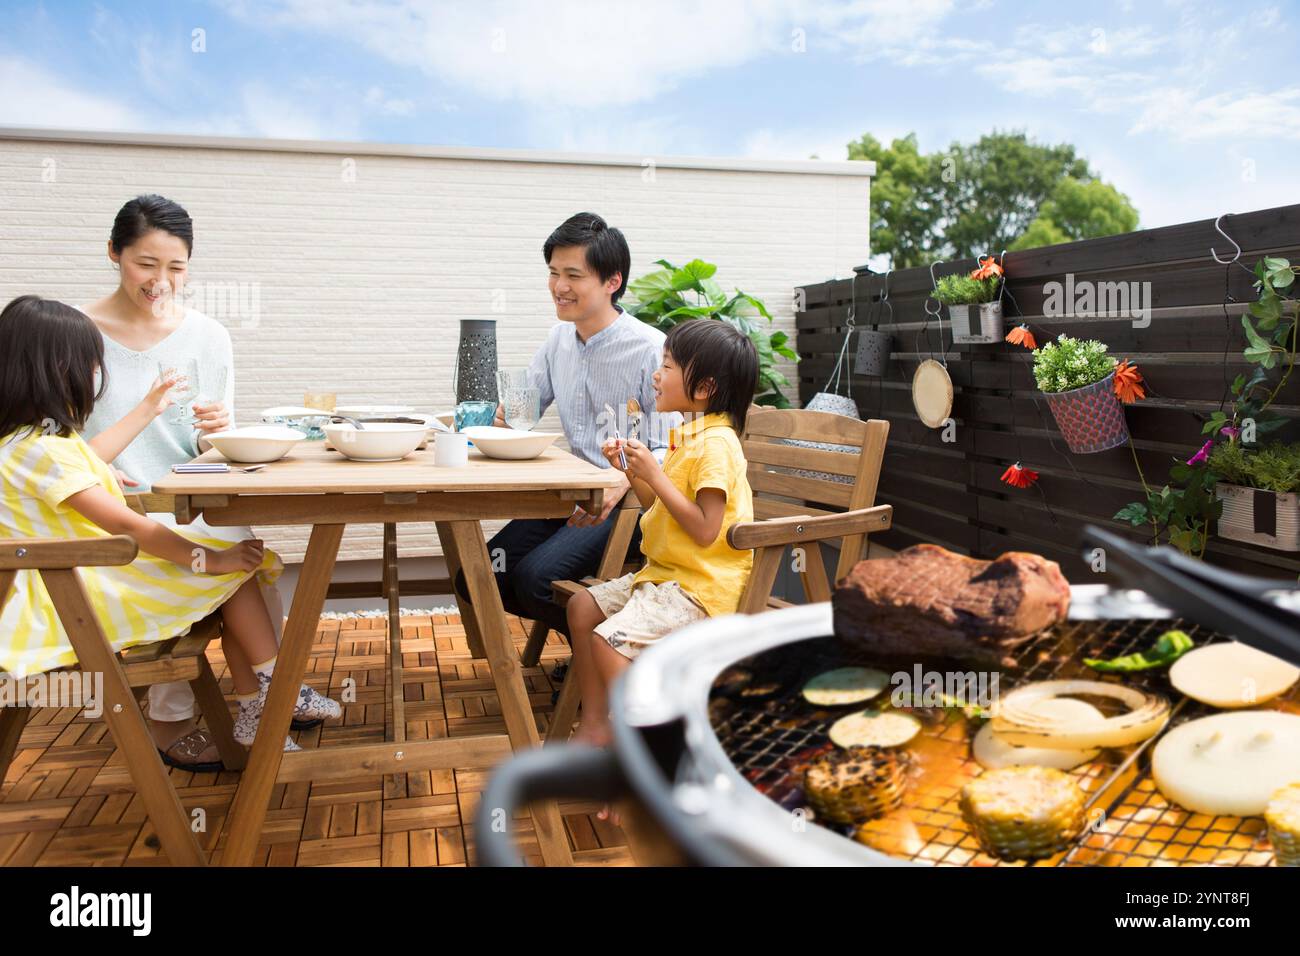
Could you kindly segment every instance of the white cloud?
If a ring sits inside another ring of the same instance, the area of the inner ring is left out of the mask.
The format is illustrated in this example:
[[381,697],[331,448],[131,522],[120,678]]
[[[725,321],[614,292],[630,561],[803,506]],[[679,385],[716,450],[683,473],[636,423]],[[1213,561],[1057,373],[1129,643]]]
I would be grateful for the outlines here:
[[311,31],[351,40],[390,62],[413,68],[491,99],[523,101],[552,108],[589,108],[642,102],[675,88],[681,81],[722,68],[735,67],[764,56],[794,55],[801,41],[809,54],[846,48],[867,56],[885,55],[917,41],[954,8],[955,0],[916,0],[902,8],[891,0],[855,0],[849,4],[817,0],[617,0],[540,3],[527,0],[486,0],[472,5],[419,3],[414,0],[279,0],[274,4],[227,0],[228,12],[257,26]]
[[0,124],[19,126],[45,126],[88,129],[135,130],[146,129],[151,125],[136,111],[122,104],[118,97],[100,95],[75,88],[44,68],[20,57],[0,56]]
[[1129,130],[1133,134],[1149,132],[1169,133],[1182,141],[1239,138],[1300,140],[1300,87],[1290,87],[1272,92],[1222,93],[1204,97],[1191,88],[1160,88],[1141,97],[1144,107]]

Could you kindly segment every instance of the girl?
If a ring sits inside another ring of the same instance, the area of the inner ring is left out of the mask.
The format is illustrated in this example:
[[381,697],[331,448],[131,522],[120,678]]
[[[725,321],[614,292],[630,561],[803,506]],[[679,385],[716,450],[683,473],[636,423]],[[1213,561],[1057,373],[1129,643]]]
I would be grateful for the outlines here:
[[725,536],[734,523],[753,520],[752,498],[740,438],[757,382],[758,362],[755,347],[747,336],[723,321],[700,319],[681,322],[670,331],[664,345],[662,364],[653,376],[657,412],[685,412],[686,424],[669,432],[669,450],[661,467],[647,446],[635,440],[610,439],[601,449],[614,468],[624,471],[646,512],[640,521],[646,565],[640,571],[596,586],[573,597],[566,606],[583,713],[577,739],[600,746],[609,741],[608,686],[645,649],[669,633],[705,617],[735,613],[752,565],[752,552],[732,549]]
[[[115,217],[107,246],[108,259],[119,273],[117,286],[110,295],[82,308],[102,334],[107,386],[80,432],[100,458],[117,468],[122,485],[144,492],[177,463],[187,462],[208,446],[203,437],[233,424],[234,369],[230,335],[220,323],[182,304],[194,239],[193,220],[181,205],[157,195],[142,195],[126,203]],[[149,726],[165,763],[194,772],[219,770],[222,766],[215,743],[208,732],[198,726],[194,696],[187,682],[181,681],[149,688]],[[171,423],[163,413],[172,405],[168,393],[171,382],[159,380],[159,365],[179,367],[188,359],[198,359],[201,386],[224,379],[225,386],[211,401],[194,404],[197,425]],[[187,527],[205,537],[232,543],[255,537],[248,527],[220,528],[208,526],[200,517]],[[273,582],[260,587],[278,642],[283,625],[283,603]],[[159,512],[150,517],[175,529],[173,515]],[[266,552],[276,572],[282,567],[274,552]],[[295,721],[294,728],[301,730],[320,722]],[[258,582],[271,582],[274,576],[264,575]]]
[[[110,468],[77,433],[103,391],[103,340],[86,315],[61,303],[23,295],[0,312],[0,538],[132,536],[142,552],[130,566],[83,568],[80,574],[88,596],[115,650],[174,637],[219,607],[223,618],[223,647],[239,703],[234,736],[247,746],[254,738],[277,654],[275,634],[254,574],[272,578],[276,572],[260,541],[247,539],[233,545],[196,533],[183,535],[130,509]],[[76,663],[76,658],[38,573],[19,572],[11,598],[0,612],[0,668],[18,677]],[[295,716],[339,717],[341,706],[303,686]],[[300,749],[286,737],[286,750]]]

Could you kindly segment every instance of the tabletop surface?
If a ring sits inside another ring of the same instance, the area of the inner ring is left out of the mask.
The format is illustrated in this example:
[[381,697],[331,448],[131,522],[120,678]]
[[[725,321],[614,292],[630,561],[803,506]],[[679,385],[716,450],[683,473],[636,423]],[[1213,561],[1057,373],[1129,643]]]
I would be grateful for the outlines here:
[[[552,447],[534,460],[512,461],[490,459],[471,447],[467,466],[455,468],[435,466],[432,445],[397,462],[360,462],[349,460],[320,441],[309,441],[298,444],[286,457],[250,474],[235,470],[217,474],[167,474],[151,486],[154,493],[177,495],[252,495],[334,493],[534,491],[610,488],[620,483],[621,475],[613,468],[599,468],[564,451]],[[214,448],[195,460],[218,462],[226,460]]]

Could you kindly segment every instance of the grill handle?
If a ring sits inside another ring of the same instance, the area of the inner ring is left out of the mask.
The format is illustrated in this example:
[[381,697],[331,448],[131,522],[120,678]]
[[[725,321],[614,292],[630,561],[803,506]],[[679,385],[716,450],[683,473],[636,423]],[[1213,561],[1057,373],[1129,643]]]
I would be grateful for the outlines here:
[[499,867],[522,867],[524,862],[511,841],[510,824],[517,809],[537,800],[579,797],[611,801],[627,792],[628,786],[614,751],[582,744],[566,744],[542,746],[520,753],[495,769],[482,796],[475,818],[475,832],[481,865]]

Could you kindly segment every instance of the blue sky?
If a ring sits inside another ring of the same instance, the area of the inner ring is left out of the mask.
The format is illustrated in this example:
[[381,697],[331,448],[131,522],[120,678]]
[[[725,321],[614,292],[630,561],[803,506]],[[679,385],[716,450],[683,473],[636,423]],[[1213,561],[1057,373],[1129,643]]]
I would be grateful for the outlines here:
[[1041,142],[1069,142],[1135,203],[1145,227],[1300,201],[1300,82],[1296,56],[1299,1],[1100,0],[1090,4],[996,0],[854,0],[718,0],[401,2],[397,0],[299,0],[99,3],[3,1],[0,41],[0,124],[254,136],[686,155],[843,159],[847,142],[868,131],[884,141],[914,130],[927,152],[996,129],[1022,129]]

